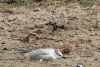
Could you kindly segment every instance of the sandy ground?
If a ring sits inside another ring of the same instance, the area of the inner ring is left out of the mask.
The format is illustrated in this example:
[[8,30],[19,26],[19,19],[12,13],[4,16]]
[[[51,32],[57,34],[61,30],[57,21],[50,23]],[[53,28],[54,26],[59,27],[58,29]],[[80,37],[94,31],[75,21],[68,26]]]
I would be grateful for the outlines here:
[[[84,67],[99,67],[100,65],[100,26],[96,29],[94,29],[91,23],[96,23],[95,19],[98,19],[99,23],[100,21],[100,7],[85,8],[81,8],[81,7],[75,4],[76,5],[72,4],[68,6],[57,7],[59,6],[49,6],[46,8],[39,8],[29,9],[24,7],[7,9],[0,9],[0,67],[74,67],[78,64],[82,64],[83,66]],[[64,56],[68,58],[66,59],[59,59],[47,61],[43,61],[43,62],[38,61],[30,60],[30,58],[22,56],[15,52],[15,51],[20,49],[27,50],[31,50],[39,48],[53,48],[63,52]]]

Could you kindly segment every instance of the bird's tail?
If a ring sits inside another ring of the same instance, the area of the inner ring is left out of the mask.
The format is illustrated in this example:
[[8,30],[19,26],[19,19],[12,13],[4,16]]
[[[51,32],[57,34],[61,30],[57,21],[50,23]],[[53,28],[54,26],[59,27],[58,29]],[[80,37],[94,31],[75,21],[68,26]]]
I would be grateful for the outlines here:
[[14,52],[18,53],[22,55],[25,55],[25,53],[21,51],[16,51]]

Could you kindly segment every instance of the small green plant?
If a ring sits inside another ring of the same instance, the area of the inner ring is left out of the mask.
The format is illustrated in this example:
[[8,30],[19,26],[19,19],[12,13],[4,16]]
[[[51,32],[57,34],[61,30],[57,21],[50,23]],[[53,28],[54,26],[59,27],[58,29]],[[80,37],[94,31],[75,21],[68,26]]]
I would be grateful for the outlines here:
[[1,9],[1,5],[0,3],[0,7]]
[[12,7],[21,7],[22,6],[21,1],[22,0],[16,0],[18,1],[14,3]]
[[93,7],[94,4],[92,2],[90,3],[84,3],[83,6],[88,7]]
[[44,1],[48,1],[46,0],[41,0]]
[[55,4],[51,3],[49,4],[53,5]]
[[99,27],[98,26],[99,24],[98,19],[94,20],[97,22],[95,23],[93,22],[92,24],[95,29]]
[[32,1],[27,1],[26,3],[26,7],[33,7],[34,5]]
[[71,2],[68,0],[66,0],[66,5],[69,5]]
[[94,4],[91,2],[86,2],[82,1],[81,4],[83,7],[93,7]]

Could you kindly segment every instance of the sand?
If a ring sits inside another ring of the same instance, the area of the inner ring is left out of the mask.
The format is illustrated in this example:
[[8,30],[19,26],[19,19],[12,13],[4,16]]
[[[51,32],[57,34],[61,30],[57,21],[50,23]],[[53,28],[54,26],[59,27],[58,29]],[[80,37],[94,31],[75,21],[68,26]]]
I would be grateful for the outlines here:
[[[0,12],[0,67],[74,67],[78,64],[82,64],[83,66],[84,67],[94,67],[92,66],[99,67],[100,65],[100,23],[99,24],[98,22],[98,27],[96,28],[93,27],[92,23],[96,23],[96,18],[100,22],[100,7],[86,8],[82,8],[78,5],[71,4],[68,6],[64,6],[60,7],[56,6],[49,6],[46,8],[39,8],[41,7],[29,9],[25,7],[16,8],[2,9],[1,7]],[[43,62],[31,60],[30,59],[29,57],[25,57],[17,53],[16,54],[16,50],[22,49],[23,50],[30,50],[39,49],[41,48],[53,48],[58,50],[62,52],[67,59],[59,59],[47,61],[43,61]]]

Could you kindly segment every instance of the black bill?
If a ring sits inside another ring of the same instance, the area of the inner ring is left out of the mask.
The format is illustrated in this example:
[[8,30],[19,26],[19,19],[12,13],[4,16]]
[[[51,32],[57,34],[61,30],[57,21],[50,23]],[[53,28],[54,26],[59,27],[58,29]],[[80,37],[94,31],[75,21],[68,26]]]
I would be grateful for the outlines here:
[[61,57],[64,59],[66,59],[66,57]]

